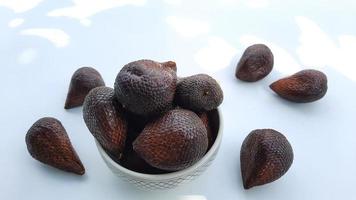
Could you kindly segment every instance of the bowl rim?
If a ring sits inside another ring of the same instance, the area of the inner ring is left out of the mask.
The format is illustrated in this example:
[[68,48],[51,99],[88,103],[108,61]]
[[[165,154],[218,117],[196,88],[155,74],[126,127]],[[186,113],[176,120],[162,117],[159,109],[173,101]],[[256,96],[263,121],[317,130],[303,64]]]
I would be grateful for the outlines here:
[[219,149],[221,141],[222,141],[223,129],[223,121],[220,108],[217,108],[217,110],[219,118],[219,130],[216,138],[214,143],[208,152],[197,162],[193,165],[185,169],[178,171],[165,174],[146,174],[138,172],[133,171],[122,166],[117,163],[113,160],[111,158],[104,150],[97,140],[95,140],[97,148],[98,148],[99,152],[107,162],[108,162],[117,169],[122,172],[138,179],[145,179],[153,181],[158,181],[172,179],[176,178],[185,174],[189,174],[191,173],[209,160],[212,155]]

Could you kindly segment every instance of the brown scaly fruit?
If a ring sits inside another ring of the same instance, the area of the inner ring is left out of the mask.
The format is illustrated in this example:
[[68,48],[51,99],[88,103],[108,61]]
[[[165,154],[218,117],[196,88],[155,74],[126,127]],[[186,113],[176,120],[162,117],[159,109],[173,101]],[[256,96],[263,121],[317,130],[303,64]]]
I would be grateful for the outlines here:
[[272,129],[259,129],[251,132],[245,139],[242,145],[240,154],[241,166],[241,170],[244,188],[247,189],[272,182],[278,179],[286,173],[290,167],[293,161],[293,151],[291,146],[285,136],[278,132]]
[[213,144],[215,139],[213,135],[213,131],[211,125],[210,126],[210,121],[208,112],[202,112],[204,113],[199,113],[198,115],[199,117],[202,121],[207,130],[208,144],[208,150],[210,149]]
[[124,117],[122,108],[115,98],[114,89],[107,87],[97,87],[90,91],[85,100],[83,108],[83,117],[86,124],[89,130],[97,141],[102,145],[105,150],[116,155],[120,157],[125,145],[125,141],[127,136],[127,123]]
[[133,149],[132,144],[127,144],[125,147],[125,149],[122,158],[118,161],[117,162],[122,166],[128,169],[139,173],[148,174],[161,174],[170,173],[167,171],[155,168],[151,166],[139,156],[137,154]]
[[80,175],[84,175],[85,171],[84,167],[72,145],[65,129],[62,125],[61,122],[54,118],[46,117],[47,118],[42,118],[35,122],[32,126],[28,131],[26,135],[26,140],[27,148],[31,156],[35,159],[43,163],[62,170]]
[[222,103],[223,99],[223,92],[217,81],[208,75],[204,74],[199,74],[191,76],[184,78],[182,78],[177,85],[175,101],[180,107],[184,108],[198,112],[208,111],[216,108]]
[[105,83],[102,78],[98,71],[93,68],[89,67],[82,67],[77,70],[72,76],[67,97],[65,104],[65,109],[68,109],[80,106],[82,105],[86,96],[90,91],[92,89],[96,87],[103,86],[105,86]]
[[247,48],[243,54],[237,66],[235,74],[236,78],[241,79],[239,80],[250,82],[254,82],[262,79],[268,75],[272,70],[274,62],[274,57],[271,51],[266,45],[262,44],[256,44]]
[[157,120],[151,123],[147,124],[143,131],[136,139],[133,144],[134,151],[150,165],[159,169],[171,171],[175,171],[184,169],[192,165],[203,157],[208,147],[207,131],[203,123],[197,115],[192,111],[181,109],[175,109],[169,111]]
[[315,70],[304,70],[285,78],[279,80],[271,84],[270,88],[280,96],[290,101],[301,103],[306,103],[315,101],[320,99],[325,96],[328,88],[327,83],[327,78],[325,74],[319,71]]
[[120,159],[118,159],[118,156],[114,154],[109,154],[111,158],[115,160],[117,163],[126,168],[133,171],[146,174],[161,174],[166,173],[166,171],[155,168],[151,166],[138,156],[136,152],[133,151],[132,143],[138,136],[142,131],[147,123],[155,119],[142,117],[129,112],[126,109],[125,113],[125,117],[128,123],[128,128],[126,142],[124,150]]
[[176,88],[176,84],[177,78],[175,70],[176,70],[176,66],[174,62],[170,61],[170,62],[161,63],[150,60],[138,60],[130,63],[124,66],[118,74],[116,78],[114,90],[117,98],[124,108],[135,114],[145,116],[158,115],[168,110],[168,109],[172,104]]

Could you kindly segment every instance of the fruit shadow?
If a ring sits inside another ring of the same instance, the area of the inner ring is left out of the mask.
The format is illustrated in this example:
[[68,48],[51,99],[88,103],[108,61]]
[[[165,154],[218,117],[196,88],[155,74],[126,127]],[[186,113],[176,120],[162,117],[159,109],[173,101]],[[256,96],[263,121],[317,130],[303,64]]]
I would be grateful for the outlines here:
[[[241,197],[243,197],[243,199],[255,200],[264,199],[266,198],[266,194],[270,194],[269,197],[274,197],[271,199],[291,199],[293,196],[293,192],[287,193],[287,196],[285,192],[285,191],[289,191],[292,189],[291,188],[295,187],[295,183],[297,183],[301,185],[303,185],[300,179],[297,175],[292,166],[287,173],[278,179],[270,183],[264,185],[256,186],[253,187],[249,189],[245,190],[241,184]],[[303,189],[303,186],[298,189],[301,190]]]
[[73,173],[66,172],[47,165],[41,163],[37,163],[37,165],[39,169],[44,175],[46,177],[50,177],[54,179],[54,180],[58,180],[60,182],[72,181],[77,182],[83,182],[87,180],[88,178],[86,174],[80,176]]
[[[88,177],[87,170],[84,175],[79,175],[61,170],[46,164],[40,162],[30,156],[26,147],[22,147],[20,155],[19,153],[16,158],[17,160],[21,159],[24,163],[20,166],[18,174],[22,179],[30,179],[36,176],[47,178],[57,182],[65,183],[68,182],[79,183],[83,184],[84,182],[88,181]],[[20,161],[14,161],[15,163]],[[32,169],[27,169],[28,167]],[[25,182],[20,182],[23,183],[27,183]]]

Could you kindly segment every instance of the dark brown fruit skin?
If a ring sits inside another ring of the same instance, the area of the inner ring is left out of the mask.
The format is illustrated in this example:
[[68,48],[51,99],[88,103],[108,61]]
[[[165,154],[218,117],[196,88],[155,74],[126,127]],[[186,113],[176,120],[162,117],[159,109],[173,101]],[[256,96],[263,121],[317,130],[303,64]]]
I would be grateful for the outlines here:
[[278,132],[272,129],[258,129],[251,132],[245,139],[242,145],[240,154],[241,166],[241,170],[244,188],[247,189],[272,182],[278,179],[286,173],[290,167],[293,161],[293,151],[291,146],[285,136]]
[[281,79],[271,84],[270,88],[280,96],[285,99],[295,102],[300,103],[306,103],[315,101],[320,99],[325,96],[328,88],[327,83],[327,78],[325,74],[319,71],[315,70],[303,70],[293,75],[282,79]]
[[175,109],[170,111],[154,122],[147,124],[143,131],[136,139],[133,144],[134,151],[150,165],[159,169],[171,171],[175,171],[184,169],[192,165],[203,157],[208,147],[207,131],[203,123],[197,115],[192,111],[181,109]]
[[82,105],[86,96],[90,91],[92,89],[96,87],[105,86],[105,83],[98,71],[93,68],[89,67],[82,67],[77,70],[72,76],[67,97],[65,104],[65,109],[68,109],[80,106]]
[[217,81],[208,75],[204,74],[199,74],[191,76],[181,79],[177,85],[175,100],[178,106],[191,110],[198,112],[208,111],[215,109],[222,103],[223,99],[223,92]]
[[106,87],[97,87],[92,90],[87,96],[84,103],[83,110],[83,117],[86,124],[89,130],[97,141],[102,145],[104,149],[119,156],[123,151],[125,145],[125,141],[127,136],[127,122],[123,114],[123,110],[118,102],[116,101],[114,91],[112,88]]
[[153,167],[148,164],[133,151],[132,143],[138,136],[142,131],[147,123],[155,119],[142,117],[129,112],[125,110],[125,118],[128,123],[128,128],[126,142],[124,150],[122,154],[118,154],[107,152],[110,157],[116,162],[122,166],[128,169],[139,173],[150,174],[163,174],[168,172]]
[[[128,144],[132,144],[134,141],[143,130],[148,123],[151,123],[158,119],[158,118],[162,116],[147,116],[137,115],[127,110],[125,110],[124,115],[128,125],[127,137],[126,142]],[[167,111],[168,110],[171,110],[175,108],[173,107],[168,107]]]
[[213,110],[201,113],[197,113],[197,114],[202,121],[205,126],[207,130],[208,142],[208,150],[206,151],[209,151],[215,142],[216,139],[219,132],[220,126],[220,119],[219,114],[217,109],[215,109]]
[[177,80],[175,64],[171,63],[172,62],[161,63],[150,60],[138,60],[130,63],[124,66],[116,77],[115,86],[115,93],[118,100],[124,107],[126,109],[135,114],[144,116],[159,115],[166,111],[172,104],[176,88],[176,82]]
[[262,79],[268,75],[272,70],[274,63],[274,57],[271,51],[266,45],[262,44],[256,44],[247,48],[243,54],[237,66],[235,74],[236,78],[237,78],[243,81],[250,82],[254,82]]
[[158,169],[151,166],[146,162],[139,156],[137,154],[133,149],[132,144],[127,144],[125,147],[125,149],[121,159],[119,161],[115,161],[122,166],[128,169],[139,173],[148,174],[163,174],[170,173],[167,171]]
[[212,127],[210,125],[210,121],[208,112],[204,112],[197,115],[199,116],[199,117],[202,121],[207,130],[208,144],[208,150],[210,149],[213,144],[215,140],[213,133]]
[[45,164],[49,165],[58,169],[73,173],[80,175],[84,175],[85,171],[84,167],[72,145],[65,129],[62,125],[61,122],[54,118],[46,117],[47,118],[42,118],[35,122],[32,126],[28,131],[26,135],[26,142],[27,148],[31,156],[35,159]]

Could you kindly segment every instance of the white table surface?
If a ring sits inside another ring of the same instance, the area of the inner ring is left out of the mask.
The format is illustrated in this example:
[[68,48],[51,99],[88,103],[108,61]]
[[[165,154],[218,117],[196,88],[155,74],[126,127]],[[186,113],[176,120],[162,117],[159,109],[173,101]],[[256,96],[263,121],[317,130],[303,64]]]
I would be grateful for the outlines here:
[[[323,199],[354,199],[356,171],[356,60],[356,4],[351,1],[314,1],[302,0],[289,3],[279,0],[229,0],[211,1],[167,0],[163,1],[145,0],[75,0],[71,1],[19,0],[0,0],[0,60],[1,78],[0,123],[1,127],[0,164],[0,199],[150,199],[154,200],[167,199],[203,200],[208,199],[264,199],[279,200]],[[225,96],[221,107],[224,119],[224,136],[221,149],[215,161],[206,173],[191,183],[170,191],[160,192],[143,192],[112,175],[100,157],[93,140],[82,119],[81,108],[70,110],[63,109],[71,74],[78,68],[86,65],[95,67],[103,76],[108,86],[112,86],[117,73],[124,64],[143,57],[160,61],[173,60],[177,62],[179,76],[207,73],[213,76],[221,83]],[[259,128],[273,128],[285,134],[293,146],[295,157],[294,163],[286,175],[273,183],[246,191],[242,187],[239,156],[242,141],[250,131]],[[82,177],[59,171],[41,164],[30,157],[25,144],[25,135],[30,126],[38,119],[45,116],[52,116],[60,119],[66,128],[73,144],[86,168],[86,174]],[[268,87],[271,82],[304,68],[322,69],[329,77],[329,89],[327,95],[320,101],[308,104],[291,103],[277,97]],[[262,42],[270,46],[275,56],[275,66],[271,74],[263,80],[255,83],[244,83],[234,78],[235,65],[247,45]]]

